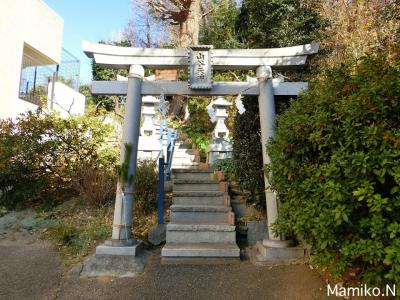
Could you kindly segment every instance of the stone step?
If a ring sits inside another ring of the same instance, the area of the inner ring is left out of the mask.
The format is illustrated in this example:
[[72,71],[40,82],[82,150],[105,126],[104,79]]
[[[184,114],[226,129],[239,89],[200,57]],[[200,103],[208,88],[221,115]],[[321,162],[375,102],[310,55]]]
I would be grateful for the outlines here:
[[173,159],[191,159],[189,160],[193,161],[195,160],[195,156],[194,154],[190,154],[185,152],[174,152],[173,157]]
[[171,223],[167,224],[167,230],[172,231],[190,231],[203,232],[201,231],[210,232],[235,232],[235,225],[220,224],[216,223],[194,224],[178,224]]
[[173,197],[213,197],[224,196],[228,196],[230,195],[226,192],[220,191],[174,191],[173,193]]
[[173,186],[174,191],[219,191],[220,189],[220,183],[216,180],[203,180],[183,179],[175,179],[173,182],[174,188]]
[[206,206],[210,205],[217,206],[228,206],[229,202],[229,197],[227,196],[214,196],[210,197],[198,196],[173,196],[173,200],[172,200],[174,205],[185,205],[189,206],[194,205],[201,205]]
[[190,145],[181,145],[175,144],[174,149],[174,151],[188,153],[193,153],[194,151]]
[[166,238],[167,242],[176,243],[183,243],[187,242],[194,243],[213,243],[230,242],[235,243],[236,238],[235,226],[230,225],[218,224],[175,224],[171,223],[167,225],[167,231]]
[[[176,142],[175,145],[175,150],[186,150],[193,151],[192,146],[193,145],[188,144],[184,144],[180,142]],[[166,141],[165,142],[166,144]]]
[[194,168],[190,170],[184,169],[180,170],[178,169],[174,171],[177,173],[211,173],[215,172],[213,170],[208,168],[209,169],[199,168]]
[[233,208],[220,205],[221,206],[213,206],[193,205],[189,205],[191,206],[185,205],[171,205],[170,209],[172,213],[173,212],[185,212],[206,213],[211,212],[220,213],[224,213],[231,212]]
[[170,215],[170,222],[176,224],[205,224],[210,223],[217,224],[229,224],[231,221],[231,212],[230,207],[218,206],[199,206],[195,208],[194,206],[189,207],[187,206],[176,207],[176,205],[172,205]]
[[187,154],[183,155],[180,155],[182,156],[176,155],[174,153],[173,160],[181,160],[194,161],[195,157],[194,159],[194,156],[186,155]]
[[175,165],[190,165],[195,162],[188,158],[173,158],[172,160],[172,164]]
[[180,179],[199,180],[213,180],[217,179],[213,171],[209,169],[204,169],[203,173],[198,171],[203,169],[195,169],[193,170],[174,170],[173,177],[175,179]]
[[174,151],[174,159],[175,157],[178,158],[188,158],[193,159],[197,157],[192,153],[189,153],[182,151]]
[[230,206],[230,198],[228,193],[219,191],[173,191],[173,204],[190,206],[193,205],[203,205]]
[[181,168],[191,169],[195,167],[197,167],[200,165],[197,162],[193,162],[189,164],[184,164],[178,165],[180,164],[175,164],[173,160],[171,167],[171,169],[183,169]]
[[173,161],[171,167],[171,168],[175,169],[176,168],[180,168],[178,169],[185,168],[190,169],[196,167],[198,167],[199,164],[197,162],[193,162],[187,163],[178,164]]
[[240,250],[236,244],[237,243],[168,243],[168,241],[162,250],[162,257],[165,258],[237,258],[237,260],[240,256]]

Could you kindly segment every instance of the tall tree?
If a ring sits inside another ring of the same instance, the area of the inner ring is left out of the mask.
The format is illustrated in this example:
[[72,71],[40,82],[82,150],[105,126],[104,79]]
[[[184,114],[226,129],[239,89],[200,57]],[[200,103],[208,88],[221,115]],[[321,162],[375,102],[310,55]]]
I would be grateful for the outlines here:
[[168,22],[161,20],[152,10],[148,4],[148,0],[131,0],[131,6],[132,14],[130,19],[125,27],[123,34],[124,38],[130,42],[132,46],[149,48],[154,47],[158,47],[162,44],[168,41],[169,32],[171,29]]
[[[179,28],[175,40],[175,45],[178,47],[185,48],[199,43],[199,34],[201,21],[209,13],[208,8],[209,5],[208,0],[147,0],[148,3],[152,10],[154,15],[160,19],[169,23],[174,28]],[[186,98],[179,96],[174,96],[170,101],[170,113],[172,118],[187,118],[189,113]]]
[[212,12],[209,17],[205,26],[202,27],[200,33],[200,42],[203,44],[212,44],[216,48],[243,48],[243,47],[238,38],[238,30],[236,26],[238,16],[240,12],[240,8],[237,5],[236,0],[214,0],[211,8]]
[[237,28],[239,32],[239,38],[242,43],[248,47],[257,48],[283,47],[307,43],[316,39],[318,36],[320,25],[320,19],[317,13],[311,7],[303,5],[297,0],[245,0],[237,21]]
[[203,18],[209,13],[208,8],[208,2],[200,0],[147,0],[155,15],[157,15],[163,20],[168,21],[171,25],[178,26],[179,31],[176,43],[178,47],[186,47],[198,44],[200,25]]
[[379,51],[386,51],[390,59],[400,54],[400,0],[379,0],[359,1],[337,0],[333,1],[323,0],[301,0],[311,3],[317,10],[326,23],[325,34],[321,40],[321,44],[325,53],[323,66],[332,66],[343,61],[344,59],[349,58],[357,59],[369,53]]

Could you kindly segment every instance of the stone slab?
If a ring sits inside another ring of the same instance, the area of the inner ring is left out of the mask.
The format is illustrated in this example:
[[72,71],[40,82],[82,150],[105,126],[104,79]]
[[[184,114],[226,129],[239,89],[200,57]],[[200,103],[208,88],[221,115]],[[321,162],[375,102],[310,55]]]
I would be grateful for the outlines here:
[[139,241],[137,243],[131,246],[110,246],[103,244],[96,247],[96,255],[98,256],[102,255],[121,256],[134,256],[138,255],[142,247],[142,243],[143,242]]
[[228,194],[227,192],[217,191],[174,191],[173,196],[174,197],[211,197],[224,196],[228,196]]
[[213,223],[207,224],[177,224],[169,223],[167,226],[167,230],[170,231],[224,231],[228,232],[235,231],[235,226],[231,225],[223,224],[211,224]]
[[177,205],[175,204],[170,207],[172,213],[173,212],[220,212],[224,213],[229,212],[231,211],[231,207],[227,207],[220,205],[221,206],[203,205]]
[[194,172],[186,173],[181,172],[177,173],[174,173],[173,176],[174,179],[181,179],[200,180],[216,180],[216,177],[214,173],[210,172],[202,173],[198,172]]
[[236,243],[236,231],[190,231],[192,230],[184,231],[172,231],[168,230],[166,235],[168,243]]
[[176,182],[176,180],[174,180],[174,191],[219,191],[220,189],[218,181],[214,181],[213,183],[184,183]]
[[205,205],[220,206],[224,206],[226,202],[223,196],[217,196],[213,197],[173,197],[173,204],[176,205],[185,205],[189,206],[194,205]]
[[83,277],[113,276],[114,277],[134,277],[143,272],[147,261],[148,255],[147,251],[142,251],[139,256],[113,255],[94,255],[90,256],[83,262],[83,266],[76,269],[80,270],[79,275]]
[[175,212],[171,211],[170,216],[170,222],[178,224],[200,224],[215,223],[228,224],[229,220],[229,212],[200,212],[202,213],[196,212]]
[[167,225],[165,224],[157,224],[151,228],[148,237],[148,241],[153,245],[157,246],[166,241],[166,235]]
[[267,233],[265,221],[264,220],[262,221],[255,221],[247,222],[247,242],[248,246],[254,246],[258,241],[262,241],[265,237]]
[[167,243],[162,250],[162,257],[173,257],[175,258],[182,257],[201,258],[229,257],[240,258],[240,250],[236,243]]
[[296,260],[303,259],[305,255],[305,248],[301,246],[292,247],[284,248],[278,248],[266,247],[261,243],[263,242],[257,242],[256,245],[257,249],[259,253],[259,258],[263,260]]
[[177,173],[213,173],[213,170],[211,169],[189,169],[191,170],[185,169],[175,169],[174,172]]

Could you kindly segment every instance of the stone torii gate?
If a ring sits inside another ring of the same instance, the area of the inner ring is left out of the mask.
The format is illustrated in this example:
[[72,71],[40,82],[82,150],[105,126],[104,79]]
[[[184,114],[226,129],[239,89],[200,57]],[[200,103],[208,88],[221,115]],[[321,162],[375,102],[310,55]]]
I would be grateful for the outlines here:
[[[305,65],[307,56],[318,53],[318,43],[283,48],[265,49],[215,49],[211,46],[194,46],[187,49],[158,49],[121,47],[94,43],[83,41],[82,48],[86,55],[100,65],[118,69],[123,68],[129,69],[128,81],[96,81],[92,83],[92,93],[106,95],[127,95],[125,118],[121,148],[121,162],[129,161],[126,179],[119,180],[115,205],[112,239],[96,249],[96,254],[127,255],[136,255],[138,243],[131,238],[130,230],[132,222],[133,195],[134,191],[133,181],[127,179],[135,176],[137,161],[137,149],[139,136],[142,96],[153,95],[184,95],[193,96],[202,95],[206,96],[243,95],[258,95],[260,118],[262,151],[264,164],[268,164],[270,160],[266,151],[266,144],[269,138],[274,135],[275,123],[275,95],[297,95],[303,90],[307,88],[307,82],[273,82],[272,77],[272,69],[281,70]],[[278,213],[278,204],[276,195],[271,189],[266,177],[265,184],[268,232],[268,238],[263,241],[264,247],[283,248],[290,246],[290,242],[286,241],[282,237],[274,235],[270,226],[276,221]],[[189,68],[189,83],[178,81],[145,81],[144,74],[144,68],[151,69],[180,69]],[[212,82],[212,70],[256,70],[258,84],[247,82]]]

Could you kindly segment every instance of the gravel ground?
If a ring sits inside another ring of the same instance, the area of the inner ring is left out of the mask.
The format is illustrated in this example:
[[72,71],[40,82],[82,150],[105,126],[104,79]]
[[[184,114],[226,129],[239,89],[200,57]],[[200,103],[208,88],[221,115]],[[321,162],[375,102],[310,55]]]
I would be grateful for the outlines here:
[[3,236],[0,240],[0,299],[153,299],[277,299],[281,300],[300,299],[327,299],[325,283],[316,273],[303,265],[293,265],[273,267],[257,267],[246,261],[230,265],[160,265],[160,249],[153,250],[150,254],[144,273],[134,278],[120,278],[102,277],[94,279],[80,278],[76,276],[63,276],[63,270],[61,261],[49,242],[38,239],[34,234],[15,232]]

